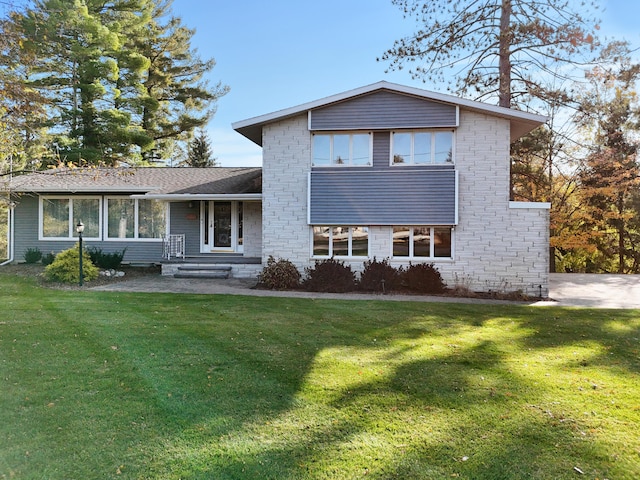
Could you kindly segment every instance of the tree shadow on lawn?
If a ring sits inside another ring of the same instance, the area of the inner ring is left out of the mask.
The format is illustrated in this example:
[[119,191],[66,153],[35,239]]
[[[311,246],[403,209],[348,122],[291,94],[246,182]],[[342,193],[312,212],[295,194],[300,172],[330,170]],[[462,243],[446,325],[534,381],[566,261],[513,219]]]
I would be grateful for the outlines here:
[[[374,478],[423,478],[458,475],[462,478],[510,478],[506,471],[519,472],[516,478],[539,478],[539,471],[561,478],[575,474],[572,464],[582,458],[597,458],[598,440],[582,441],[582,422],[553,405],[553,389],[545,378],[531,379],[513,365],[514,348],[529,349],[533,353],[589,341],[627,358],[638,338],[638,313],[615,311],[616,324],[603,312],[576,319],[571,310],[492,306],[469,306],[378,302],[323,301],[223,296],[143,295],[92,293],[81,311],[66,310],[65,293],[50,302],[60,302],[59,321],[68,332],[77,331],[86,354],[107,361],[96,375],[110,378],[101,387],[122,400],[123,412],[109,424],[92,418],[61,417],[70,434],[86,435],[83,429],[94,421],[104,429],[98,438],[121,439],[127,449],[94,453],[107,470],[119,457],[132,476],[147,478],[339,478],[367,475]],[[117,305],[120,298],[137,299],[135,310],[123,315]],[[605,455],[590,471],[605,477],[609,459]],[[610,366],[610,357],[603,353],[589,360],[602,367]],[[572,339],[569,323],[578,323],[583,338]],[[625,360],[620,367],[636,374],[637,363]],[[67,451],[61,450],[60,461],[68,464]],[[86,415],[101,415],[88,408]]]

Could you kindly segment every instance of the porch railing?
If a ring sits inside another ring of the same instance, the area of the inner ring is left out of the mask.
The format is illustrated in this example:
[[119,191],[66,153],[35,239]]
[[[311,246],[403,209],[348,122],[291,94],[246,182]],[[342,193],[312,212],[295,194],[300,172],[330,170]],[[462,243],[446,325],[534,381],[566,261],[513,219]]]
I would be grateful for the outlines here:
[[170,260],[172,257],[177,258],[179,257],[185,259],[185,234],[171,234],[163,236],[163,258]]

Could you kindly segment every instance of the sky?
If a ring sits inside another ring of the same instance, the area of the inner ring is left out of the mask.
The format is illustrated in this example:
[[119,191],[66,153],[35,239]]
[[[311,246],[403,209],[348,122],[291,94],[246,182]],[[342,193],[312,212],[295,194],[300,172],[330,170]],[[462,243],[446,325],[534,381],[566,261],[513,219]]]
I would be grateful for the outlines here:
[[[388,63],[375,61],[398,39],[412,34],[416,27],[414,20],[404,18],[400,9],[389,0],[324,0],[320,2],[305,0],[173,0],[173,13],[182,18],[184,26],[197,30],[191,43],[203,59],[214,58],[217,64],[207,77],[211,86],[221,82],[230,87],[230,92],[218,101],[216,113],[207,128],[215,156],[221,166],[261,166],[261,149],[231,128],[232,123],[298,105],[374,83],[382,80],[446,93],[446,85],[431,85],[411,78],[407,70],[385,73]],[[608,37],[625,38],[640,47],[640,3],[636,0],[600,0],[604,10],[600,16],[602,23],[601,32]]]

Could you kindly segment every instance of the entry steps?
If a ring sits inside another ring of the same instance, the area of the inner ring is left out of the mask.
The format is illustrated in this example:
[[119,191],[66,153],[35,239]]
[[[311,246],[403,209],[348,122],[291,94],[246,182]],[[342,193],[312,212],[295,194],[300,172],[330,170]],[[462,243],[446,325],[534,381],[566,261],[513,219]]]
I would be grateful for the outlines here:
[[220,265],[210,264],[208,265],[186,265],[178,266],[177,271],[173,276],[176,278],[195,278],[218,279],[228,279],[231,273],[232,267],[228,265]]

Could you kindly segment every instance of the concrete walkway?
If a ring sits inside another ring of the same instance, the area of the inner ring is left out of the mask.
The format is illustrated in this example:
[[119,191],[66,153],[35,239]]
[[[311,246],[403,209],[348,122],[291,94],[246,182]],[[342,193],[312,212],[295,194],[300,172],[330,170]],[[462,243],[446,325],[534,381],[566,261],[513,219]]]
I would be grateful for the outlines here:
[[[221,294],[309,298],[409,301],[498,304],[509,304],[515,302],[481,299],[414,295],[348,294],[331,294],[295,291],[284,292],[252,289],[256,281],[238,279],[220,280],[198,279],[177,279],[169,276],[149,275],[90,288],[99,291],[120,291],[213,294]],[[550,274],[550,301],[533,302],[534,306],[557,306],[625,309],[632,308],[640,308],[640,275],[569,274]]]

